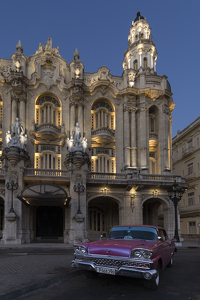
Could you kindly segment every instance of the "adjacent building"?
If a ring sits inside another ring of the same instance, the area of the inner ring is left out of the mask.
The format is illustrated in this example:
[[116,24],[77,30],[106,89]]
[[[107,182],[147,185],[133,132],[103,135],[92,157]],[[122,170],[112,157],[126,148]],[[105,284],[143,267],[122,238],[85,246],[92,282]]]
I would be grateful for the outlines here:
[[0,135],[2,147],[1,156],[0,183],[0,229],[1,243],[28,243],[37,241],[59,241],[70,244],[87,239],[98,239],[102,233],[107,233],[111,226],[118,224],[151,224],[164,226],[171,238],[174,234],[174,209],[167,192],[175,180],[181,186],[186,186],[184,177],[172,173],[172,136],[171,129],[172,119],[171,115],[174,107],[170,85],[165,75],[157,75],[156,69],[157,55],[156,47],[152,39],[151,30],[145,18],[138,13],[132,24],[128,38],[128,47],[124,54],[122,76],[114,76],[106,66],[102,66],[94,73],[86,73],[77,48],[70,64],[60,56],[58,47],[53,48],[52,39],[48,38],[46,45],[40,44],[36,53],[28,57],[24,55],[23,48],[20,41],[10,59],[0,59]]
[[173,172],[180,175],[185,177],[188,188],[179,204],[180,221],[181,237],[186,241],[199,242],[200,230],[198,224],[200,225],[200,117],[199,117],[182,131],[178,131],[176,136],[172,139],[173,151]]

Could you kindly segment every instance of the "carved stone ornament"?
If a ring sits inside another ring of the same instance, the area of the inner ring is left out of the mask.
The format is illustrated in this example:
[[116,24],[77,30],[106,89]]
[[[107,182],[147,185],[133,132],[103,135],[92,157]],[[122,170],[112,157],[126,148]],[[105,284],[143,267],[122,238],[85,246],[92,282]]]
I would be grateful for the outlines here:
[[82,132],[77,122],[76,125],[73,130],[72,133],[71,137],[67,139],[67,148],[69,152],[66,156],[64,163],[68,170],[70,168],[72,164],[76,166],[77,169],[79,169],[86,163],[87,163],[89,168],[90,164],[91,164],[89,156],[86,152],[87,144],[87,140],[85,137],[81,138]]
[[12,166],[15,166],[20,160],[24,160],[25,167],[26,165],[27,167],[30,163],[30,158],[27,151],[26,150],[27,140],[27,136],[24,132],[23,126],[22,125],[18,118],[16,118],[16,123],[15,121],[12,125],[12,132],[8,131],[6,134],[6,149],[5,147],[2,153],[1,160],[2,161],[5,159],[9,160]]

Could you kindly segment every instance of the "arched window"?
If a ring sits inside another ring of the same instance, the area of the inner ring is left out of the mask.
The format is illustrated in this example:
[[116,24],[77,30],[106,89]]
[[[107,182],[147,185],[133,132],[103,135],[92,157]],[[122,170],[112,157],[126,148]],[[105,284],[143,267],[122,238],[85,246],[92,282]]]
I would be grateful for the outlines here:
[[148,67],[148,61],[147,57],[144,57],[143,62],[143,67],[146,68]]
[[138,61],[136,60],[134,60],[133,65],[133,69],[136,70],[138,69]]
[[103,99],[101,99],[96,101],[95,101],[91,109],[91,128],[94,129],[105,127],[105,128],[109,128],[113,130],[115,129],[114,118],[115,114],[114,113],[114,109],[112,105],[107,101]]
[[50,95],[43,95],[39,97],[36,102],[36,122],[38,125],[44,123],[50,123],[60,127],[61,124],[61,111],[60,102],[54,97]]

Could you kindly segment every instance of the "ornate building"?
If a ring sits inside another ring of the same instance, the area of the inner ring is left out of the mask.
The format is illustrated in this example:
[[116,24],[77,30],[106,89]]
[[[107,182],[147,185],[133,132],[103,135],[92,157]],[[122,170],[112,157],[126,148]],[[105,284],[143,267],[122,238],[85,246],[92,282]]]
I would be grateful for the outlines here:
[[171,116],[174,106],[170,85],[165,75],[158,76],[156,72],[157,51],[152,39],[151,30],[146,20],[138,13],[132,24],[128,38],[128,48],[124,54],[122,77],[113,76],[105,66],[100,67],[96,73],[85,73],[77,48],[70,64],[60,56],[58,47],[54,49],[50,38],[44,47],[41,43],[35,54],[29,57],[24,56],[21,42],[17,43],[16,50],[10,60],[0,59],[0,92],[1,124],[0,128],[2,144],[0,178],[1,190],[0,205],[0,226],[1,243],[29,243],[35,241],[59,240],[69,244],[86,239],[97,239],[112,226],[118,224],[152,224],[164,226],[172,238],[174,230],[174,212],[173,205],[168,196],[167,191],[175,179],[180,185],[185,186],[184,178],[172,174]]
[[198,223],[200,226],[200,117],[199,117],[194,121],[182,131],[178,131],[176,136],[172,139],[173,159],[173,171],[177,174],[184,176],[188,185],[188,188],[182,199],[179,204],[180,222],[180,226],[181,234],[182,238],[186,241],[192,241],[197,243],[199,241],[200,233],[200,228],[198,227]]

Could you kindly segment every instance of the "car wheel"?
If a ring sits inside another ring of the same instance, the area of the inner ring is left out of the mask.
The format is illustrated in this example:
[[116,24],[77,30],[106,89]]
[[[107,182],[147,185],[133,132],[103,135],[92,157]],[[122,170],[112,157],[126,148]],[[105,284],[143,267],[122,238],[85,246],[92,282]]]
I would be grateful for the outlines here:
[[158,264],[157,269],[157,273],[156,278],[155,278],[152,280],[145,280],[144,282],[144,286],[149,289],[155,290],[158,289],[160,280],[160,276],[161,268],[160,264]]
[[88,278],[92,279],[97,278],[99,274],[97,272],[93,271],[84,270],[84,275]]
[[170,261],[167,265],[167,267],[171,267],[173,263],[173,258],[171,257]]

